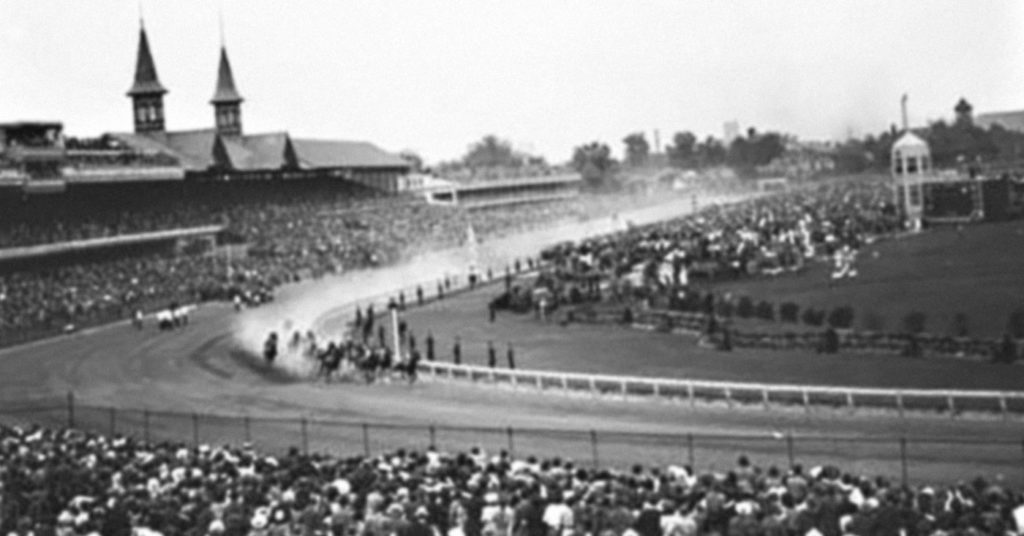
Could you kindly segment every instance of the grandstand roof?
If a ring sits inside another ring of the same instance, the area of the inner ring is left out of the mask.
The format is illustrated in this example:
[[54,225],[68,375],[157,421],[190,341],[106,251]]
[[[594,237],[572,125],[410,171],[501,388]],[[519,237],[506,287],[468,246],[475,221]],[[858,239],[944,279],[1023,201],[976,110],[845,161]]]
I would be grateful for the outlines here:
[[220,162],[231,168],[239,170],[278,169],[289,163],[286,154],[286,150],[288,143],[288,134],[284,132],[242,136],[218,137],[216,143],[221,144],[228,162]]
[[135,76],[133,84],[127,93],[128,96],[133,96],[151,94],[164,94],[168,91],[160,84],[153,59],[149,47],[147,37],[144,26],[140,30],[140,37],[137,54],[137,62]]
[[243,99],[236,89],[230,64],[226,52],[226,48],[222,46],[221,51],[216,89],[210,104],[231,103],[241,103]]
[[304,168],[337,167],[396,167],[409,168],[409,163],[397,155],[391,154],[368,142],[329,140],[297,139],[292,138],[292,144],[295,150],[299,165]]
[[997,124],[1008,130],[1020,131],[1024,131],[1024,110],[987,113],[976,115],[973,121],[976,125],[982,128],[991,128],[992,125]]
[[353,168],[408,168],[409,164],[404,159],[383,150],[368,142],[298,139],[290,138],[287,132],[279,132],[239,136],[219,136],[214,128],[184,131],[176,131],[154,134],[116,133],[111,135],[134,149],[147,152],[162,152],[176,157],[185,169],[191,171],[203,171],[216,165],[240,171],[274,169],[295,166],[307,169],[340,167]]

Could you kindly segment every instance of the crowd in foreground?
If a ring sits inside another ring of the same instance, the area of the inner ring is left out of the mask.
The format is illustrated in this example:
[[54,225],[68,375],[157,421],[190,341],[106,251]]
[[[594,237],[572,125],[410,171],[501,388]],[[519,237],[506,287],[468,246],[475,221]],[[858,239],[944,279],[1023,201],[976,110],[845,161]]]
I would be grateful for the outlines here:
[[848,474],[835,467],[759,467],[742,455],[729,470],[697,472],[689,466],[650,467],[636,465],[626,470],[587,468],[565,459],[512,458],[506,451],[491,455],[476,447],[465,453],[401,450],[373,457],[306,455],[294,448],[279,457],[262,454],[249,445],[216,447],[169,443],[145,444],[132,438],[99,436],[72,430],[0,427],[0,468],[3,478],[0,531],[18,536],[79,535],[175,535],[524,536],[900,536],[1007,535],[1023,533],[1024,499],[1018,491],[982,478],[946,487],[901,485],[889,479]]

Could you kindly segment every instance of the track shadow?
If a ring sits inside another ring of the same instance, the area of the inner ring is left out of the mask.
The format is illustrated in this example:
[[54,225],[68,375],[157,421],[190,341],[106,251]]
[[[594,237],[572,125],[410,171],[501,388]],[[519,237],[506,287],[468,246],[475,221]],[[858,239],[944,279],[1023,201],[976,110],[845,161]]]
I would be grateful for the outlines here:
[[239,348],[235,348],[229,351],[229,357],[238,365],[249,370],[268,382],[276,384],[291,384],[301,382],[301,379],[280,368],[267,364],[263,358]]

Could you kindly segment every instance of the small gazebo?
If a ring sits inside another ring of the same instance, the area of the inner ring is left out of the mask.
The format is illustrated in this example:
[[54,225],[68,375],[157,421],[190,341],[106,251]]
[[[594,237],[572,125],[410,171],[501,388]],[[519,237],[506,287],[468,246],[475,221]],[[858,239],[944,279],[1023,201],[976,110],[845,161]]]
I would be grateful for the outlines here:
[[932,174],[932,164],[929,146],[925,141],[908,129],[893,145],[891,155],[894,195],[895,204],[902,210],[905,217],[914,229],[920,229],[923,209],[923,184]]

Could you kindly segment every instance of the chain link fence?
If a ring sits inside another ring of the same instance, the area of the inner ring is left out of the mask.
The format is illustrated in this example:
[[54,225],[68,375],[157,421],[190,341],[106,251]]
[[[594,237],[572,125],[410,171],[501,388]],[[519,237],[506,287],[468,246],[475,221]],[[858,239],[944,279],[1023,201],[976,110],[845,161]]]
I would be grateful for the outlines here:
[[853,474],[880,475],[914,484],[938,484],[984,476],[1000,475],[1008,482],[1024,484],[1024,440],[971,437],[946,437],[798,434],[783,432],[754,434],[686,432],[686,422],[680,422],[679,433],[669,434],[587,429],[471,426],[372,421],[362,422],[304,416],[276,417],[159,411],[98,406],[80,403],[70,394],[63,400],[45,399],[3,404],[0,408],[0,422],[9,425],[40,425],[52,428],[70,427],[98,434],[130,436],[147,442],[165,442],[238,446],[249,442],[265,453],[280,454],[292,449],[307,453],[323,453],[339,456],[376,455],[401,449],[423,450],[430,445],[447,452],[464,451],[476,445],[494,454],[504,449],[516,457],[548,458],[558,456],[584,466],[628,468],[636,464],[663,466],[688,464],[700,471],[729,470],[740,454],[746,454],[762,466],[833,465]]

